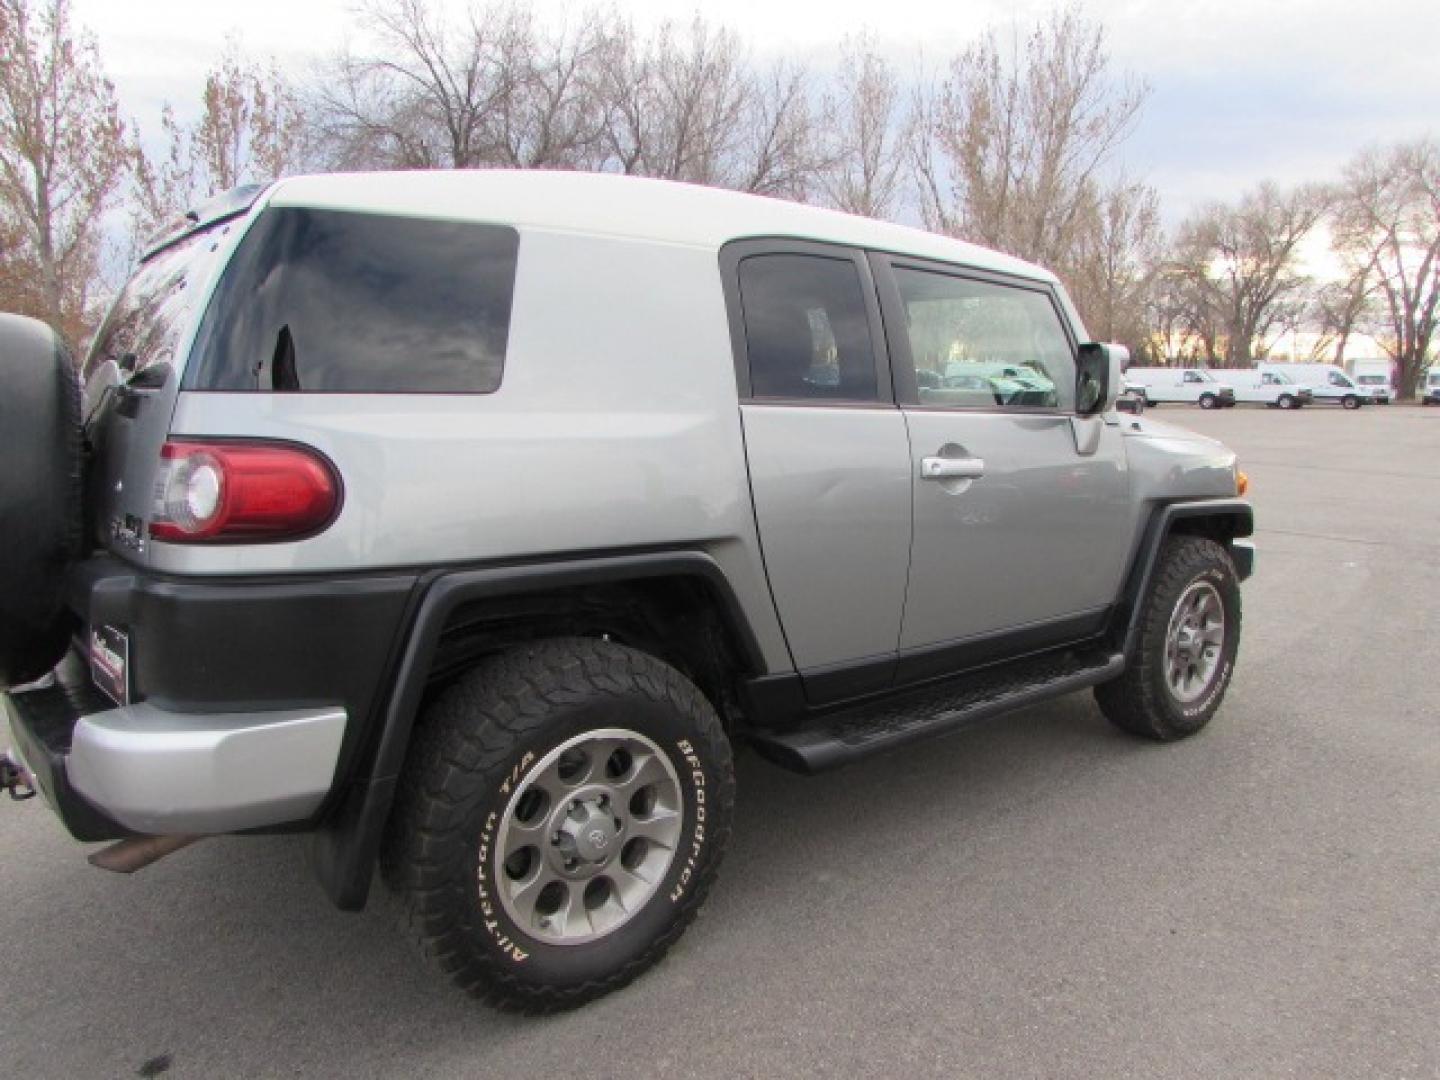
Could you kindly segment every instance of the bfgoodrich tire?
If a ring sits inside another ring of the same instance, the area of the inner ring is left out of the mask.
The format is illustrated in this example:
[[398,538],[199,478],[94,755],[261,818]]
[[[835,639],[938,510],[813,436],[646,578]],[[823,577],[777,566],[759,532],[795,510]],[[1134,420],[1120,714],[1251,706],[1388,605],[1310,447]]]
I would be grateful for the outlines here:
[[1240,590],[1233,562],[1224,546],[1206,538],[1180,535],[1165,539],[1147,595],[1141,600],[1139,634],[1123,675],[1095,688],[1095,696],[1105,716],[1126,732],[1166,742],[1195,734],[1207,724],[1221,705],[1233,673],[1241,626]]
[[82,533],[80,395],[77,374],[65,345],[47,325],[29,318],[0,313],[0,462],[0,536],[5,537],[6,551],[0,562],[0,689],[31,681],[48,671],[63,653],[70,630],[61,599],[66,568],[80,553]]
[[447,690],[424,716],[406,766],[382,854],[382,876],[397,896],[424,951],[463,989],[497,1007],[536,1014],[571,1008],[624,985],[659,960],[694,917],[716,874],[730,830],[734,785],[730,749],[718,718],[705,697],[677,671],[647,655],[606,641],[557,638],[516,649],[479,665]]

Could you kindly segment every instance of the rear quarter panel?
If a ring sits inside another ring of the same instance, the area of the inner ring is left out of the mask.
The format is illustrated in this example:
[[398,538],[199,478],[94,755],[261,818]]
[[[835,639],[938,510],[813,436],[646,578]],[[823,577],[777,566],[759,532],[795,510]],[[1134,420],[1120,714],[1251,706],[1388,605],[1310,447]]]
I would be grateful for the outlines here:
[[237,546],[153,545],[153,565],[179,573],[227,574],[421,567],[683,543],[707,550],[728,574],[768,660],[783,668],[786,656],[759,559],[748,486],[733,364],[716,252],[709,248],[529,229],[523,230],[506,361],[501,387],[488,395],[181,393],[171,428],[180,435],[274,437],[307,443],[331,457],[346,485],[343,510],[327,531],[304,542]]

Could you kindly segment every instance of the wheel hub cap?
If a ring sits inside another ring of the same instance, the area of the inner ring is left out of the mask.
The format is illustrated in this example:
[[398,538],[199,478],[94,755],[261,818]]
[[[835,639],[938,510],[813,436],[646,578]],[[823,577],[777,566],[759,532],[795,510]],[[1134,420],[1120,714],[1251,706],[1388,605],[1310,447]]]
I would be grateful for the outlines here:
[[575,800],[567,810],[551,842],[566,860],[602,865],[612,857],[616,849],[615,841],[621,830],[621,821],[608,810],[608,795],[602,794],[586,800]]
[[1207,581],[1195,581],[1182,593],[1171,616],[1166,639],[1166,679],[1169,690],[1178,702],[1188,704],[1200,698],[1213,684],[1220,668],[1226,633],[1224,606],[1214,585]]
[[501,906],[519,928],[545,944],[580,945],[616,931],[641,910],[662,884],[680,846],[684,802],[677,772],[666,754],[647,737],[625,729],[601,729],[572,738],[543,757],[513,792],[502,815],[496,842],[499,859],[493,875]]

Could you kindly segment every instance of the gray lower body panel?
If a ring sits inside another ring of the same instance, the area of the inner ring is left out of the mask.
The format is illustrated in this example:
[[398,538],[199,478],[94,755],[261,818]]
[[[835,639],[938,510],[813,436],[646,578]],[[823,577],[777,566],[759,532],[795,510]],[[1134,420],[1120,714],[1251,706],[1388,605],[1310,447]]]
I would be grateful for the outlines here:
[[173,713],[143,703],[82,716],[75,726],[66,769],[75,791],[122,826],[140,833],[221,833],[277,825],[306,818],[317,809],[331,788],[346,723],[345,709],[337,707],[297,710],[198,715]]

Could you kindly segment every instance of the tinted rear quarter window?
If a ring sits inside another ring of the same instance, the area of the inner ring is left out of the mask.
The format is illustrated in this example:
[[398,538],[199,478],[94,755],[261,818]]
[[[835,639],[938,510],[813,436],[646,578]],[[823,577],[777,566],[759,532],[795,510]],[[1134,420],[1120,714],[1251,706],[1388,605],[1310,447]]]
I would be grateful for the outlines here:
[[498,225],[425,220],[338,211],[271,208],[257,220],[222,277],[200,329],[185,380],[186,389],[230,391],[444,393],[488,393],[497,389],[502,378],[518,250],[516,230]]

